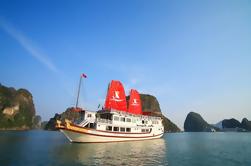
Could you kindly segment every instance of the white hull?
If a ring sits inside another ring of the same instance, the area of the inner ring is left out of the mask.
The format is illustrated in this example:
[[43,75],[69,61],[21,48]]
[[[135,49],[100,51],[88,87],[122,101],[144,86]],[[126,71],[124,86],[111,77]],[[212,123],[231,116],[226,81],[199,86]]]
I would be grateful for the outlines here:
[[159,138],[163,136],[163,133],[156,135],[150,134],[152,133],[144,134],[123,134],[105,133],[98,131],[90,131],[93,133],[81,133],[64,129],[60,129],[60,130],[71,142],[88,143],[94,143],[109,142],[113,142],[132,141],[136,141],[154,139]]

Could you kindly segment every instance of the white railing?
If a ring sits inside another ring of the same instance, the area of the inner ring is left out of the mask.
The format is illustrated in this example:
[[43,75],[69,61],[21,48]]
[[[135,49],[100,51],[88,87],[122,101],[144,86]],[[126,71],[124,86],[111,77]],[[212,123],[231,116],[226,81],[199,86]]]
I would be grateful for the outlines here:
[[85,127],[89,122],[89,120],[87,119],[78,124],[80,126]]
[[98,117],[97,122],[103,123],[107,123],[112,124],[112,120],[104,119],[99,118]]

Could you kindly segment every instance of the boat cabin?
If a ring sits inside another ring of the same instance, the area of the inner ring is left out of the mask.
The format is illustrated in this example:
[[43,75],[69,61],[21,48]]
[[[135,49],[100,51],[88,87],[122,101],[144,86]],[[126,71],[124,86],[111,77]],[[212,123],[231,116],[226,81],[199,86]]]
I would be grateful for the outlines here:
[[121,112],[114,110],[109,111],[101,110],[97,112],[92,112],[86,111],[85,114],[85,120],[79,124],[79,126],[96,129],[97,130],[112,132],[118,132],[139,133],[146,133],[150,132],[152,128],[157,126],[162,127],[162,121],[160,117],[156,117],[140,115],[135,115],[124,112]]

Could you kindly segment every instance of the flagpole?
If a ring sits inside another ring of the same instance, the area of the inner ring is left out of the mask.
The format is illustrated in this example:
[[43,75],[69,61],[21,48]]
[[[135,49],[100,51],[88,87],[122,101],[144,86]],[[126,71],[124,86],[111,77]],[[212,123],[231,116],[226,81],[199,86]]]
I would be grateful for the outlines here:
[[82,79],[82,74],[80,77],[78,91],[76,105],[76,109],[78,107],[78,103],[80,91]]

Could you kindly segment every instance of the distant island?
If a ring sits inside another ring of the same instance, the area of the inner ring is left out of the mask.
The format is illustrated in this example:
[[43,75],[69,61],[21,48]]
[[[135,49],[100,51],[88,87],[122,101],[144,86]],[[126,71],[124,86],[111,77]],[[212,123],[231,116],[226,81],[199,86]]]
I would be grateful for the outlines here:
[[9,87],[4,86],[0,84],[0,130],[26,130],[40,128],[41,122],[41,117],[38,115],[36,115],[35,107],[34,106],[32,94],[27,90],[25,89],[20,89],[16,90],[15,88]]
[[[147,112],[148,115],[157,116],[162,117],[163,121],[164,128],[165,132],[180,132],[180,129],[171,121],[163,115],[160,108],[159,103],[155,96],[150,95],[146,94],[140,94],[140,96],[142,103],[142,108],[143,112]],[[64,112],[60,114],[56,113],[54,117],[50,119],[48,123],[45,125],[45,129],[48,130],[56,130],[55,126],[56,124],[56,120],[60,120],[63,121],[66,119],[70,119],[68,120],[74,121],[80,118],[80,113],[72,111],[75,109],[72,107],[70,108],[69,108]],[[129,98],[129,96],[127,96],[127,101]]]
[[184,124],[184,130],[187,132],[206,132],[225,131],[246,132],[250,132],[251,130],[251,120],[250,122],[247,118],[243,118],[242,122],[240,122],[237,120],[233,118],[229,119],[225,119],[221,121],[216,124],[209,124],[202,118],[200,114],[194,112],[190,112],[187,116],[185,121]]

